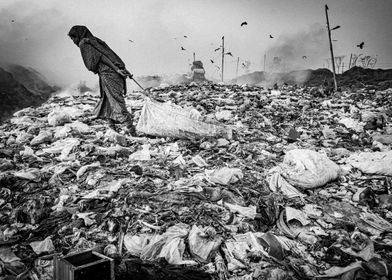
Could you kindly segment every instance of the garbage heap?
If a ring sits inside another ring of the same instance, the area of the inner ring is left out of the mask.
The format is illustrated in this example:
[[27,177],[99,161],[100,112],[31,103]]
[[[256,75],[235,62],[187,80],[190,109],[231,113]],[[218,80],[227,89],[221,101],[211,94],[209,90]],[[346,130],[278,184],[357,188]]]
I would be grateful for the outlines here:
[[[99,96],[89,93],[78,96],[53,97],[39,108],[27,108],[15,113],[12,119],[0,127],[0,279],[53,279],[53,256],[93,249],[115,259],[116,279],[247,279],[313,279],[320,276],[326,279],[392,279],[392,180],[392,135],[391,116],[392,90],[345,92],[326,97],[321,88],[286,87],[279,90],[267,90],[259,87],[194,83],[150,90],[150,98],[196,109],[206,122],[214,122],[231,127],[234,131],[232,139],[191,136],[185,137],[129,137],[119,127],[117,132],[108,128],[102,120],[93,119],[91,113]],[[125,99],[138,120],[145,101],[143,95],[134,92]]]

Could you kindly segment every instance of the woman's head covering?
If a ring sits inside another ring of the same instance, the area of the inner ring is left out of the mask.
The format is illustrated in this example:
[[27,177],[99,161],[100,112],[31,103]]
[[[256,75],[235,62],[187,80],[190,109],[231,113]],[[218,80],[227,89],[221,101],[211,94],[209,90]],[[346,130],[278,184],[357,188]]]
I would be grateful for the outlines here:
[[94,37],[87,27],[78,25],[74,26],[73,26],[69,32],[68,35],[69,36],[76,39],[76,44],[79,45],[80,41],[85,38],[93,39]]
[[69,37],[75,38],[74,42],[80,47],[80,45],[85,43],[89,44],[102,54],[106,56],[112,63],[122,69],[125,68],[125,64],[120,58],[105,42],[98,38],[92,35],[92,34],[86,26],[76,25],[71,28],[68,34]]

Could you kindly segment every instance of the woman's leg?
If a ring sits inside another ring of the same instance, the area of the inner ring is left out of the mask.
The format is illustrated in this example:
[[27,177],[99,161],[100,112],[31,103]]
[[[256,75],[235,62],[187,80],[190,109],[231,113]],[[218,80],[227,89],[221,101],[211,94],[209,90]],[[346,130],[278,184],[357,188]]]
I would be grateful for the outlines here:
[[115,121],[112,119],[109,118],[106,120],[109,128],[115,131],[118,131],[116,130]]
[[125,122],[124,122],[126,127],[128,130],[130,135],[135,137],[136,135],[137,137],[135,126],[133,124],[133,119],[132,115],[128,112],[128,116]]

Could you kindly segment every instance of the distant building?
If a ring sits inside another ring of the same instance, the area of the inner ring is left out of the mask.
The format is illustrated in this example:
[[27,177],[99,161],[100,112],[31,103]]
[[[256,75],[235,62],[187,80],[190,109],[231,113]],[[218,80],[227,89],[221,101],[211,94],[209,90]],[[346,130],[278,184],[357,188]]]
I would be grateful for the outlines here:
[[194,61],[191,67],[191,79],[194,81],[205,81],[205,71],[203,67],[203,63],[201,61],[197,60],[198,61]]

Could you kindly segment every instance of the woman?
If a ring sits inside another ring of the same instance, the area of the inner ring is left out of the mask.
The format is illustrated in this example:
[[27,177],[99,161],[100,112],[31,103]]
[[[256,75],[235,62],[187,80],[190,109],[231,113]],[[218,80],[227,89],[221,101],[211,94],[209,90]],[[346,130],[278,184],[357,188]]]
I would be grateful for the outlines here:
[[68,35],[79,48],[85,65],[87,69],[99,75],[100,93],[100,99],[93,112],[97,118],[107,119],[109,127],[115,130],[115,124],[116,122],[125,124],[132,136],[137,135],[133,123],[133,118],[130,112],[127,110],[124,98],[126,94],[126,77],[129,76],[132,78],[132,76],[125,67],[124,63],[112,49],[103,41],[96,37],[95,38],[86,26],[73,26],[69,32]]

